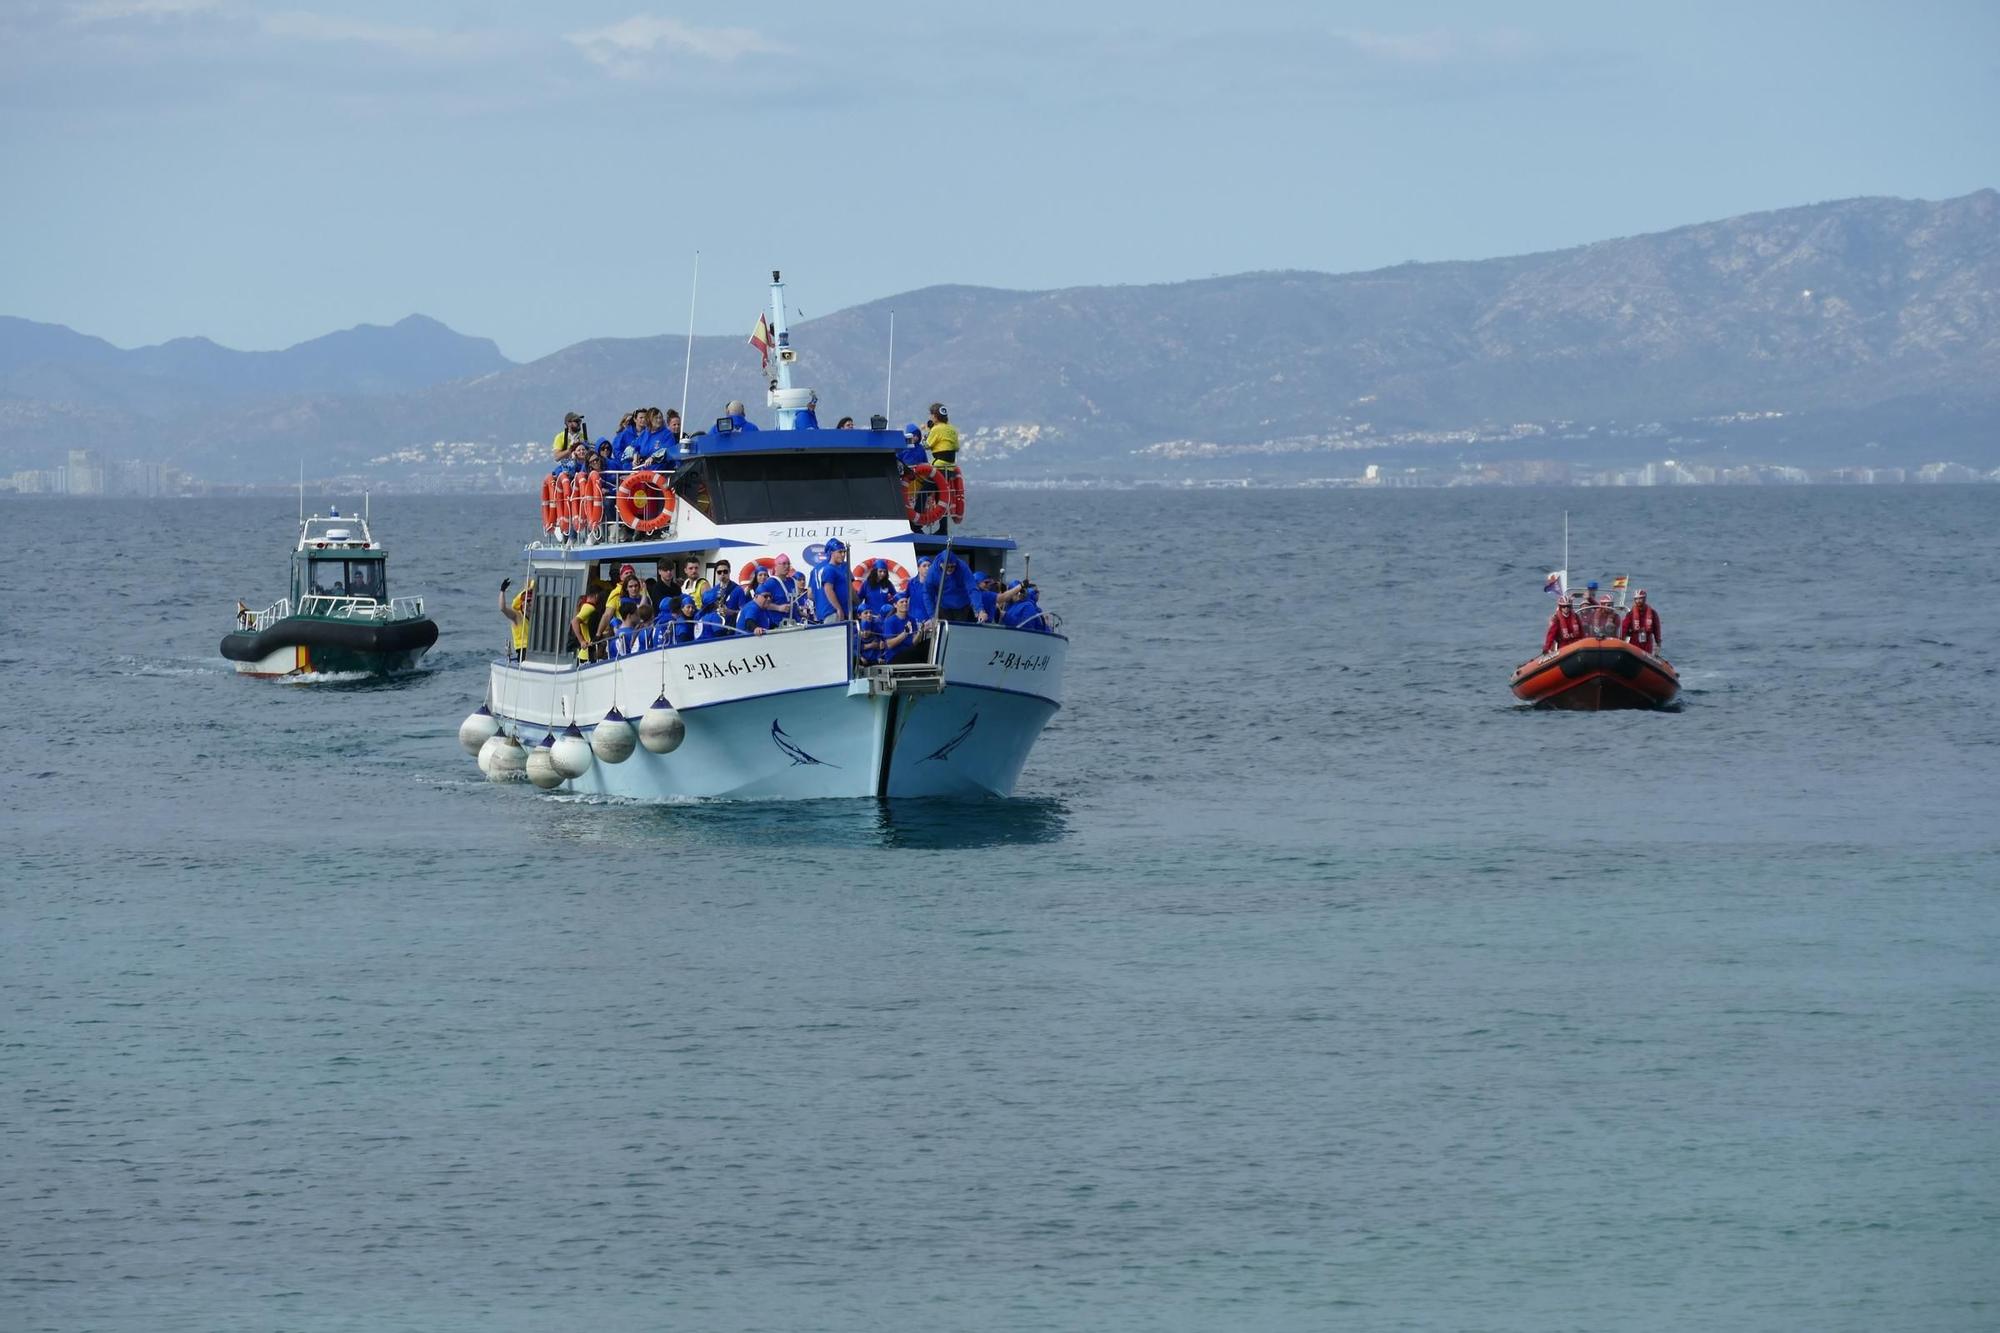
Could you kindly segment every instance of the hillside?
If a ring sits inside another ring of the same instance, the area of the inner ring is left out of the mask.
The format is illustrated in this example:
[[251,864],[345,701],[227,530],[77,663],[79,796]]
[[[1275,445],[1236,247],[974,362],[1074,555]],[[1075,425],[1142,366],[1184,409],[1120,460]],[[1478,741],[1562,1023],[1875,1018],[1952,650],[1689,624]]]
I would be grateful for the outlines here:
[[[1185,283],[1025,293],[951,286],[919,290],[796,325],[801,380],[820,389],[826,419],[880,408],[889,309],[896,310],[896,421],[943,397],[965,429],[1015,428],[1008,470],[1150,469],[1161,455],[1132,451],[1171,440],[1235,447],[1293,438],[1366,451],[1410,432],[1448,432],[1515,422],[1656,422],[1771,411],[1812,419],[1815,439],[1838,444],[1844,420],[1879,435],[1886,410],[1921,437],[1929,416],[1992,453],[2000,447],[2000,195],[1989,190],[1945,202],[1863,198],[1757,214],[1545,254],[1334,275],[1304,272],[1255,273]],[[55,436],[120,454],[143,441],[197,473],[263,479],[286,475],[303,450],[328,470],[356,470],[397,449],[453,440],[500,446],[545,437],[572,406],[607,434],[625,406],[679,401],[684,342],[678,337],[586,341],[525,365],[507,365],[490,345],[415,319],[359,340],[378,353],[402,330],[426,352],[369,361],[352,331],[275,354],[233,353],[191,340],[125,354],[65,329],[24,340],[16,320],[0,322],[0,462]],[[733,395],[760,402],[755,355],[735,336],[697,340],[691,418],[702,421]],[[747,322],[765,293],[752,277],[734,290]]]

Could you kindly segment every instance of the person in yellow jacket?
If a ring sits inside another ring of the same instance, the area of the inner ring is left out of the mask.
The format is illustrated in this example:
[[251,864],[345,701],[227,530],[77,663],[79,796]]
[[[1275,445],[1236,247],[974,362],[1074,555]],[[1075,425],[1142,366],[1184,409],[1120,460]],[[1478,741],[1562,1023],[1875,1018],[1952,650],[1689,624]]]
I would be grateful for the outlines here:
[[959,446],[959,436],[954,426],[950,424],[946,407],[943,403],[935,402],[930,405],[928,427],[925,439],[925,445],[934,467],[945,469],[956,469],[956,456]]
[[512,660],[521,660],[525,653],[529,635],[529,618],[535,585],[531,578],[521,591],[510,600],[507,595],[512,579],[504,579],[500,585],[499,608],[501,613],[510,623],[512,654]]
[[587,426],[579,413],[571,412],[565,415],[563,430],[555,436],[553,444],[553,455],[559,459],[569,452],[576,445],[589,443]]

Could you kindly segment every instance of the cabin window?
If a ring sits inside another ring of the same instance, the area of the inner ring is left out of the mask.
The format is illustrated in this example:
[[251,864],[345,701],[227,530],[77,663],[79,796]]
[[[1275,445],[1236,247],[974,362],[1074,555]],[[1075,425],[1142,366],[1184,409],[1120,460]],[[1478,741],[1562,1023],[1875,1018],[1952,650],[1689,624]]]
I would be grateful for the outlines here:
[[683,470],[674,482],[677,492],[717,523],[762,523],[836,519],[906,518],[894,456],[884,451],[828,453],[754,454],[708,457]]
[[381,600],[385,597],[384,561],[376,560],[333,560],[322,559],[309,562],[308,592],[316,596],[357,597]]

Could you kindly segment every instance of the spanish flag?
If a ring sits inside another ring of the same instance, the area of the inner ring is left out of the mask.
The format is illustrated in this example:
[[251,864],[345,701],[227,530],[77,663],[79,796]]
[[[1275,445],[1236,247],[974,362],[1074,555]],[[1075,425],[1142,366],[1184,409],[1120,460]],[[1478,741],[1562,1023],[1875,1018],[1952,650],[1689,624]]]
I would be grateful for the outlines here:
[[760,313],[749,338],[750,344],[759,350],[763,368],[768,369],[771,337],[770,326],[764,314]]
[[1629,579],[1628,575],[1620,575],[1613,578],[1612,583],[1612,587],[1614,591],[1622,591],[1628,587]]

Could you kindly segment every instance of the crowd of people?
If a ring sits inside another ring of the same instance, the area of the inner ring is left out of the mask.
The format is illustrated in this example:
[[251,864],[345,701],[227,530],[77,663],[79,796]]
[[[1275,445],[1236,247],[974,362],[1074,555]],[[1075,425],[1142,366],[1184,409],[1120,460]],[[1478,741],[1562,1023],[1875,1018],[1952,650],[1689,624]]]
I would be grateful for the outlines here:
[[[906,661],[920,655],[939,621],[991,624],[1038,632],[1053,632],[1053,620],[1040,606],[1038,588],[1026,579],[1003,583],[993,572],[977,572],[950,549],[918,561],[916,573],[898,583],[887,561],[873,561],[856,576],[847,544],[835,538],[824,545],[822,559],[808,571],[793,568],[789,556],[781,553],[739,580],[729,559],[664,561],[644,577],[633,564],[621,565],[615,578],[587,588],[569,620],[569,637],[579,662],[603,661],[661,648],[726,637],[756,637],[800,626],[853,623],[856,655],[865,666]],[[511,578],[501,583],[500,612],[510,623],[515,659],[527,650],[534,581],[510,598]]]
[[1621,617],[1609,593],[1600,592],[1598,582],[1590,581],[1581,595],[1561,594],[1546,631],[1543,652],[1553,652],[1585,638],[1622,638],[1645,652],[1657,655],[1661,644],[1661,623],[1657,611],[1648,604],[1646,591],[1640,588],[1634,595],[1632,605]]
[[[705,430],[685,434],[679,411],[648,406],[625,413],[614,436],[592,440],[586,420],[577,412],[567,413],[562,430],[554,436],[551,475],[572,477],[596,473],[604,507],[602,521],[608,523],[616,517],[616,494],[619,484],[632,472],[648,469],[671,472],[679,461],[698,453]],[[907,477],[913,468],[928,464],[932,473],[921,477],[913,488],[917,508],[921,511],[944,478],[956,476],[959,436],[944,403],[933,402],[925,425],[909,422],[903,430],[904,444],[897,456],[899,467]],[[758,432],[743,402],[733,399],[724,409],[733,433]],[[799,427],[818,429],[816,405],[798,413]],[[854,417],[841,416],[834,429],[858,429]]]

